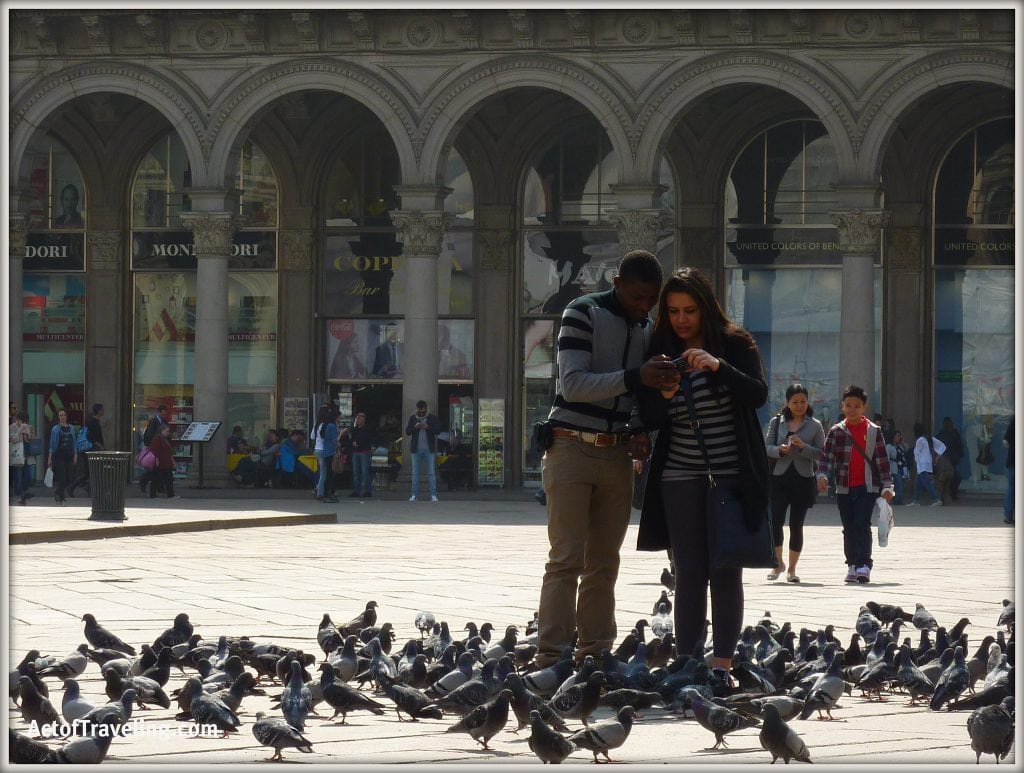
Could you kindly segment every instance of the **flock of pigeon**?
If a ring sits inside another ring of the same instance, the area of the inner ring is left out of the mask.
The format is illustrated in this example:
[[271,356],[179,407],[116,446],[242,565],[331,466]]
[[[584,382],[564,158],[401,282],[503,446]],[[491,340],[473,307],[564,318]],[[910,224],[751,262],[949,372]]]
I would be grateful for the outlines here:
[[[508,624],[500,638],[492,624],[465,623],[465,638],[453,635],[447,622],[428,612],[416,613],[414,623],[419,635],[398,648],[393,624],[378,624],[377,603],[369,600],[360,614],[339,626],[325,613],[316,629],[317,654],[245,637],[220,636],[217,641],[203,639],[183,611],[161,635],[138,651],[84,613],[84,642],[63,658],[30,650],[10,674],[10,694],[26,727],[9,729],[11,763],[100,763],[138,709],[177,706],[175,718],[229,736],[247,726],[258,743],[275,751],[269,760],[282,761],[285,748],[311,754],[317,734],[309,715],[332,721],[354,712],[395,713],[399,721],[433,720],[445,733],[466,734],[485,751],[499,733],[529,730],[528,747],[543,763],[559,763],[578,751],[612,763],[611,754],[628,742],[633,724],[653,708],[695,722],[715,739],[711,750],[726,746],[729,733],[757,727],[760,746],[775,760],[811,762],[812,753],[800,736],[798,720],[829,720],[842,697],[855,694],[872,701],[901,693],[912,707],[922,700],[933,710],[967,711],[966,729],[978,763],[984,753],[1006,760],[1014,737],[1014,603],[1005,599],[993,632],[968,648],[965,617],[946,629],[919,603],[912,614],[897,606],[867,602],[861,608],[846,646],[835,638],[832,625],[817,631],[776,624],[767,612],[757,625],[744,628],[728,675],[710,668],[711,653],[701,644],[691,656],[675,656],[669,594],[663,592],[651,611],[612,649],[576,664],[570,647],[551,668],[534,668],[536,617],[523,627]],[[106,701],[83,695],[78,679],[93,662],[102,673]],[[243,700],[257,694],[271,707],[243,723]],[[39,740],[45,736],[66,739],[60,746]],[[172,688],[172,672],[188,677]],[[60,700],[50,690],[62,682]],[[43,733],[44,725],[62,732]],[[611,716],[596,718],[602,708]]]

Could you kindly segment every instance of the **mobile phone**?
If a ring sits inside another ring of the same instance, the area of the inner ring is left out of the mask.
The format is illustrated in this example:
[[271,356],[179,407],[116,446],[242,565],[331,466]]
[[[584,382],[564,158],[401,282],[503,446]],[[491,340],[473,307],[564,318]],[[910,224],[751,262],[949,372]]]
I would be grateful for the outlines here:
[[678,359],[671,360],[669,364],[673,365],[681,371],[685,371],[690,369],[690,366],[687,360],[683,357],[676,358]]

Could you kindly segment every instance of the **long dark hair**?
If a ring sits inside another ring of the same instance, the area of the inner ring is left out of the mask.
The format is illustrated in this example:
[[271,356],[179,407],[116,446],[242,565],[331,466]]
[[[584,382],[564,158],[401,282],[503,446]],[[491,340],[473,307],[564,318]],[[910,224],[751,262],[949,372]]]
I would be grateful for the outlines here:
[[335,406],[326,406],[327,415],[320,424],[319,434],[321,438],[325,437],[326,426],[330,423],[336,422],[341,412]]
[[682,352],[682,344],[672,330],[667,309],[667,296],[671,293],[687,293],[695,300],[701,312],[701,330],[704,350],[716,357],[724,355],[724,346],[726,337],[739,337],[751,348],[756,345],[750,333],[727,317],[718,300],[708,279],[698,268],[682,267],[673,272],[665,281],[660,292],[649,354],[661,353],[676,357]]
[[786,404],[781,412],[784,419],[788,422],[792,417],[792,413],[788,406],[788,402],[794,395],[799,393],[804,395],[808,400],[808,407],[805,415],[809,417],[813,416],[813,408],[810,404],[809,394],[807,388],[803,385],[799,383],[794,383],[788,387],[785,394]]

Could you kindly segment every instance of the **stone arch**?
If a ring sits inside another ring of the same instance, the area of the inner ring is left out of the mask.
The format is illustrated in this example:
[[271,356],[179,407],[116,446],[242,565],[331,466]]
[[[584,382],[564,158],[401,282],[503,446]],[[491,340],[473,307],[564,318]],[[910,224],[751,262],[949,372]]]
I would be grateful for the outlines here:
[[274,100],[291,91],[320,90],[339,93],[357,100],[379,117],[394,142],[401,164],[403,181],[413,176],[417,157],[413,142],[416,126],[410,99],[403,95],[397,84],[389,84],[367,69],[350,63],[319,58],[299,60],[273,65],[245,79],[212,106],[213,119],[210,126],[210,176],[213,183],[223,182],[229,161],[239,141],[245,136],[247,123],[262,109]]
[[60,71],[24,88],[13,104],[10,113],[10,120],[14,127],[10,147],[10,169],[13,181],[20,179],[26,150],[33,134],[58,107],[69,100],[92,93],[109,92],[132,96],[150,105],[168,120],[172,128],[181,137],[193,169],[202,169],[205,165],[202,139],[206,131],[199,118],[203,113],[201,96],[186,84],[176,79],[172,80],[148,68],[120,62],[93,62]]
[[891,75],[868,101],[860,119],[861,130],[858,150],[862,166],[875,179],[880,172],[889,138],[898,126],[902,115],[919,99],[938,87],[953,84],[973,81],[1005,87],[1011,94],[1014,88],[1013,75],[1013,57],[994,51],[960,50],[931,55],[916,62]]
[[835,144],[841,174],[852,172],[857,164],[852,142],[855,126],[853,115],[840,93],[839,85],[824,81],[820,74],[794,59],[765,52],[738,52],[732,51],[710,56],[685,65],[663,77],[641,94],[637,101],[642,106],[636,122],[637,146],[635,169],[640,180],[653,179],[662,151],[680,113],[703,93],[729,85],[762,85],[780,90],[800,100],[821,120]]
[[464,122],[484,100],[500,92],[525,87],[537,87],[555,91],[573,99],[589,109],[605,129],[626,173],[631,167],[635,147],[631,134],[632,120],[624,101],[608,79],[568,61],[553,56],[535,55],[530,57],[512,56],[493,60],[452,77],[436,86],[434,99],[426,105],[419,136],[422,145],[419,167],[427,183],[434,183],[442,173],[447,150]]

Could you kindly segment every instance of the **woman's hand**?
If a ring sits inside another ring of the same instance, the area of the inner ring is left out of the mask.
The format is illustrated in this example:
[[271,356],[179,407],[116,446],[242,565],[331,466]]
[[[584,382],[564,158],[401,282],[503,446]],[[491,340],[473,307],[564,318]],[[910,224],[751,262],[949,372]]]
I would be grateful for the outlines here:
[[690,367],[695,370],[706,370],[711,372],[715,372],[719,369],[720,363],[719,359],[701,349],[689,349],[683,352],[682,356],[688,363]]

